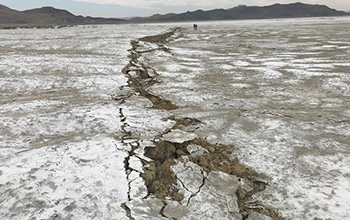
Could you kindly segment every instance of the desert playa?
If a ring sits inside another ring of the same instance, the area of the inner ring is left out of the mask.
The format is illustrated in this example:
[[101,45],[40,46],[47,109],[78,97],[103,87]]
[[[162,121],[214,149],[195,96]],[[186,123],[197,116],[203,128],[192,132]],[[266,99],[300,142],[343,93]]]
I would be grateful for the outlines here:
[[88,25],[54,29],[22,29],[0,30],[0,194],[0,219],[243,219],[252,220],[285,219],[348,219],[350,206],[350,101],[350,49],[349,32],[350,17],[334,17],[330,18],[308,18],[198,22],[198,29],[194,30],[191,23],[96,25]]

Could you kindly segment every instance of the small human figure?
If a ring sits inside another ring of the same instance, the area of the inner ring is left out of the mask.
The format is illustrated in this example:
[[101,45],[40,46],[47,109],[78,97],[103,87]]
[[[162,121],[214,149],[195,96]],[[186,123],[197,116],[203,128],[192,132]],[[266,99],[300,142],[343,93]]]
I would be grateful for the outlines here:
[[196,24],[193,25],[194,30],[197,30],[198,29],[198,25]]

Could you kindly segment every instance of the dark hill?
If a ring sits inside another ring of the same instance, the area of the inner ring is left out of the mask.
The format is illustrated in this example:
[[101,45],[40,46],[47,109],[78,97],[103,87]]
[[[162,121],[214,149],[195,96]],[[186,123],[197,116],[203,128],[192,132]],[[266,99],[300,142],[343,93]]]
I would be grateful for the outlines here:
[[51,7],[44,7],[42,8],[23,11],[18,11],[14,10],[0,4],[0,25],[64,25],[87,24],[109,24],[120,23],[125,20],[119,19],[114,19],[86,17],[73,15],[73,14],[65,10],[58,9]]
[[236,7],[228,9],[217,9],[206,11],[200,10],[178,14],[155,15],[150,17],[142,18],[137,18],[131,19],[134,21],[149,21],[147,22],[155,21],[159,22],[160,21],[191,21],[214,20],[228,20],[251,19],[285,18],[308,17],[340,16],[350,15],[345,12],[332,9],[324,5],[314,5],[299,3],[294,3],[292,4],[276,4],[268,6],[263,7],[251,6],[247,6],[243,5]]
[[11,9],[5,6],[1,5],[0,6],[0,24],[14,23],[16,24],[20,23],[24,23],[27,21],[31,20],[30,16],[23,14],[22,13]]

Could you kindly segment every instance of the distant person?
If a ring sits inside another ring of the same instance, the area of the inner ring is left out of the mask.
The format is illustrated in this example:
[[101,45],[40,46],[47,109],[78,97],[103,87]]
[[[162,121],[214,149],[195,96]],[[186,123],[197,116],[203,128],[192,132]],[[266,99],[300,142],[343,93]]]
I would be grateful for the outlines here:
[[198,29],[198,25],[196,24],[193,25],[194,30],[197,30]]

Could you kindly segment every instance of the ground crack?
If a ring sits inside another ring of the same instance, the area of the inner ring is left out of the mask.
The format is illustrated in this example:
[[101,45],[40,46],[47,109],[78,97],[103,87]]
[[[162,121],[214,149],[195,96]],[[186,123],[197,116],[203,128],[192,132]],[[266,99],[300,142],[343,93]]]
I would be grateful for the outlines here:
[[135,220],[135,218],[133,218],[131,212],[130,208],[125,204],[127,203],[122,203],[121,206],[126,212],[126,214],[129,219],[130,220]]
[[203,186],[205,185],[206,181],[206,179],[205,174],[203,170],[201,170],[202,177],[203,177],[202,179],[202,183],[199,187],[197,192],[193,193],[188,199],[186,207],[187,206],[189,206],[190,202],[193,197],[197,196],[198,192],[199,194],[200,192],[201,191]]
[[[163,202],[163,206],[159,212],[162,217],[168,217],[163,213],[167,206],[166,199],[170,198],[175,201],[181,202],[184,198],[177,187],[177,179],[181,183],[186,190],[190,192],[185,185],[172,170],[172,167],[177,161],[184,162],[183,158],[199,166],[203,177],[202,182],[198,190],[189,197],[187,201],[187,207],[190,203],[192,198],[199,194],[205,185],[207,180],[205,175],[213,171],[217,171],[236,176],[246,180],[249,184],[253,186],[253,190],[249,191],[245,191],[242,187],[238,189],[236,193],[240,212],[245,220],[253,210],[271,217],[275,220],[283,219],[275,210],[260,205],[260,203],[250,202],[257,194],[265,189],[266,183],[259,181],[259,173],[252,169],[240,163],[238,159],[229,157],[234,149],[232,145],[212,144],[201,138],[197,138],[182,143],[178,143],[162,140],[161,137],[175,129],[185,129],[191,126],[196,130],[196,125],[202,123],[198,120],[193,118],[186,118],[178,119],[173,116],[168,118],[177,122],[173,127],[164,131],[154,142],[154,146],[147,146],[144,150],[144,155],[152,160],[151,161],[141,160],[143,167],[143,173],[140,174],[144,181],[148,191],[147,197],[152,194]],[[122,71],[128,79],[128,86],[132,88],[138,94],[146,98],[153,104],[153,108],[165,110],[173,110],[179,107],[158,95],[150,93],[147,89],[156,83],[158,75],[154,69],[139,61],[140,57],[147,53],[159,50],[168,51],[169,49],[164,45],[169,39],[179,29],[173,29],[166,33],[158,35],[144,37],[137,40],[131,41],[132,50],[130,49],[129,62]],[[135,149],[132,148],[125,159],[124,164],[130,187],[129,175],[133,170],[130,166],[130,159],[134,154]],[[190,145],[197,145],[207,150],[201,155],[191,155],[186,148]],[[144,51],[138,51],[141,41],[150,43],[157,44],[157,48]],[[129,125],[125,123],[126,119],[121,109],[120,113],[123,131],[127,137],[131,138],[132,133],[125,130]],[[131,218],[130,211],[124,203],[125,209]],[[130,188],[129,189],[129,201],[130,199]]]
[[63,160],[64,157],[66,153],[69,149],[69,147],[65,144],[66,145],[65,148],[65,149],[62,155],[61,156],[60,161],[55,164],[58,166],[59,166]]
[[124,150],[127,152],[128,156],[126,157],[125,158],[123,162],[127,181],[128,183],[128,191],[127,193],[128,201],[131,201],[131,186],[132,182],[136,179],[131,179],[130,176],[132,172],[136,172],[138,173],[140,172],[134,169],[130,166],[130,161],[131,157],[135,156],[135,149],[136,151],[139,147],[140,146],[139,141],[135,141],[131,143],[128,144],[123,141],[126,139],[131,138],[131,132],[128,131],[127,132],[125,128],[129,125],[125,122],[127,118],[124,114],[123,111],[123,109],[121,107],[119,110],[120,117],[120,121],[124,123],[123,124],[121,127],[121,129],[125,135],[121,138],[123,139],[122,141],[123,145],[127,147],[127,148],[130,147],[130,150]]
[[[168,110],[173,110],[179,108],[170,102],[170,101],[149,92],[147,88],[157,82],[156,77],[158,75],[154,69],[148,67],[143,63],[139,63],[138,59],[142,54],[159,50],[167,51],[167,47],[161,44],[166,42],[174,33],[180,29],[176,28],[168,32],[163,34],[153,36],[149,36],[141,38],[140,39],[131,41],[132,48],[129,56],[130,62],[123,68],[122,72],[127,76],[128,80],[128,85],[134,89],[138,93],[152,102],[154,108]],[[142,41],[152,43],[157,43],[158,48],[140,52],[136,50],[141,46],[137,42]],[[153,74],[151,75],[149,74],[149,70],[152,70]]]
[[128,190],[127,194],[128,198],[128,201],[131,201],[131,183],[136,179],[130,179],[130,176],[133,171],[140,173],[137,170],[133,169],[130,165],[130,158],[135,155],[135,150],[138,148],[139,144],[140,143],[136,142],[138,144],[136,145],[129,144],[131,148],[128,152],[128,156],[124,159],[124,166],[126,177],[128,184]]
[[163,203],[163,207],[160,209],[159,214],[163,217],[168,218],[164,213],[164,211],[167,206],[168,205],[166,201],[163,200],[162,203]]

